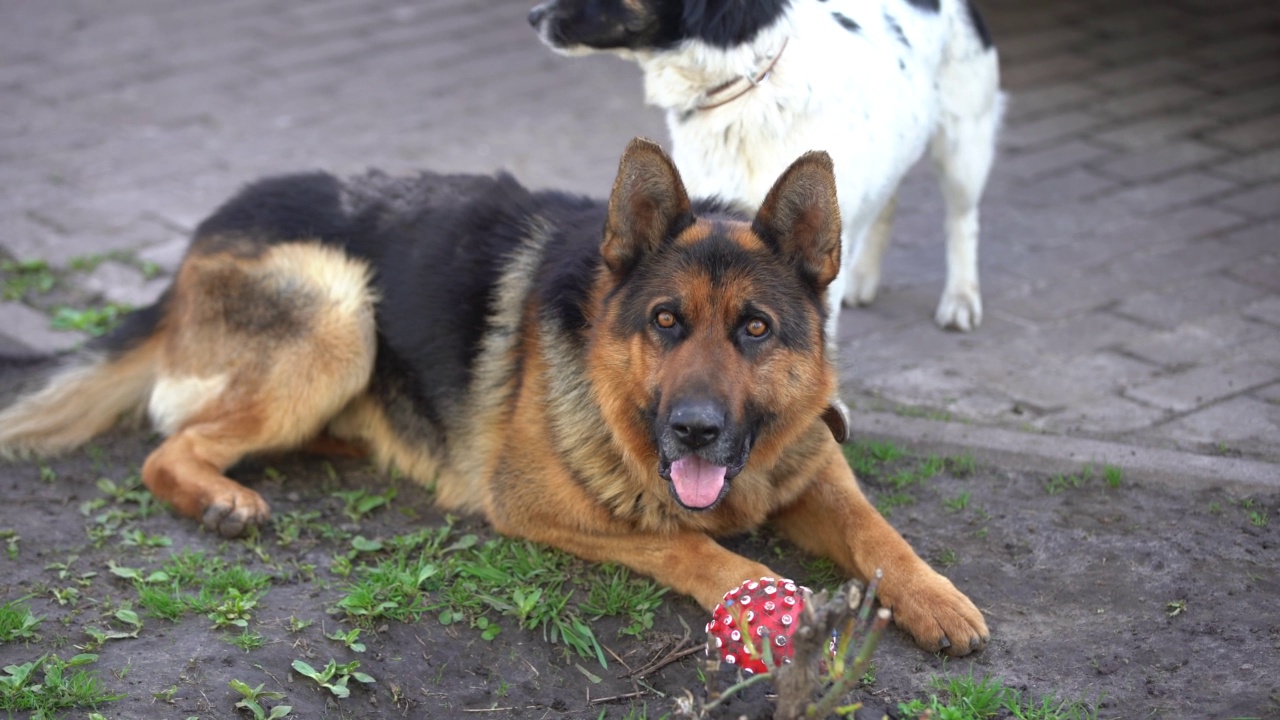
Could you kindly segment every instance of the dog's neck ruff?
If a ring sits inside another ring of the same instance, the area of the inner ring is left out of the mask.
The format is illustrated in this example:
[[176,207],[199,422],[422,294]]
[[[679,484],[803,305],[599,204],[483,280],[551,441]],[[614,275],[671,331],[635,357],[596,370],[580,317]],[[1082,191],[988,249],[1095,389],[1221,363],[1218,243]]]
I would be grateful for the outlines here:
[[[699,111],[705,111],[717,108],[730,103],[742,97],[768,79],[787,46],[789,38],[784,37],[781,44],[759,71],[741,76],[722,83],[706,91],[695,109]],[[729,90],[738,88],[737,92],[724,96]]]

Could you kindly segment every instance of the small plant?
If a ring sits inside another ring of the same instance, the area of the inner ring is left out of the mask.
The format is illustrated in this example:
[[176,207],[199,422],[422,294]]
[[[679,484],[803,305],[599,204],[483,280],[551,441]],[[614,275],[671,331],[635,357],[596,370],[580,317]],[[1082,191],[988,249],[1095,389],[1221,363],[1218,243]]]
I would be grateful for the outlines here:
[[965,492],[955,497],[943,501],[944,507],[953,512],[961,512],[967,508],[970,500],[970,493]]
[[53,289],[56,281],[54,274],[44,260],[15,261],[5,260],[0,262],[0,273],[5,276],[0,288],[0,299],[7,301],[21,300],[29,293],[40,294],[47,293]]
[[943,568],[948,568],[954,566],[958,561],[958,555],[952,548],[943,548],[938,554],[935,559],[937,564]]
[[290,615],[288,622],[288,631],[292,634],[300,633],[301,631],[314,624],[315,621],[311,620],[302,620]]
[[365,652],[367,648],[364,644],[358,641],[361,630],[357,628],[345,633],[340,630],[325,636],[331,639],[341,642],[354,652],[361,653]]
[[1011,717],[1023,720],[1090,720],[1096,718],[1096,712],[1081,702],[1060,701],[1050,695],[1035,701],[1027,699],[1018,691],[1005,687],[1000,680],[985,676],[979,680],[970,675],[956,678],[934,678],[932,682],[934,688],[944,694],[942,699],[936,693],[927,700],[914,700],[898,704],[899,713],[905,718],[930,718],[940,720],[981,720],[994,717]]
[[261,701],[267,699],[281,699],[285,697],[283,693],[272,691],[263,691],[264,682],[255,688],[239,680],[231,680],[228,685],[241,695],[242,699],[235,704],[235,709],[247,710],[251,713],[254,720],[274,720],[288,716],[292,712],[292,707],[287,705],[279,705],[272,708],[269,713],[262,707]]
[[130,630],[119,630],[109,627],[105,630],[90,626],[85,628],[85,633],[89,635],[93,641],[85,647],[99,647],[108,640],[131,639],[137,639],[143,626],[142,621],[134,611],[126,606],[115,612],[113,616],[115,620],[133,629]]
[[227,589],[221,601],[216,604],[207,614],[208,619],[214,622],[214,628],[222,628],[232,626],[242,628],[247,628],[251,613],[257,606],[258,595],[252,592],[243,593],[238,589],[233,587]]
[[1108,486],[1114,489],[1121,487],[1123,472],[1121,468],[1111,465],[1105,465],[1103,471],[1103,477]]
[[386,491],[380,494],[364,489],[359,489],[348,491],[336,491],[331,494],[335,497],[344,501],[343,513],[354,523],[360,522],[363,517],[378,508],[386,505],[397,496],[396,487],[388,487]]
[[[6,666],[0,676],[0,709],[9,712],[30,711],[33,719],[45,720],[55,717],[55,711],[75,707],[93,707],[122,698],[124,694],[113,694],[107,691],[96,674],[79,668],[94,663],[99,656],[85,653],[76,655],[65,661],[53,654],[45,655],[31,662]],[[37,682],[35,678],[37,671],[43,671],[43,682]]]
[[1166,602],[1166,613],[1168,617],[1175,617],[1186,612],[1186,601],[1182,599]]
[[959,477],[964,477],[972,475],[976,472],[976,463],[971,452],[966,451],[965,453],[959,456],[947,459],[947,465],[951,473]]
[[129,305],[109,303],[99,308],[76,309],[69,307],[60,307],[54,313],[51,323],[52,329],[82,331],[92,336],[97,337],[105,334],[115,327],[131,309]]
[[34,616],[25,602],[31,596],[27,596],[7,602],[0,606],[0,642],[12,642],[16,640],[30,641],[37,640],[39,636],[35,631],[39,624],[44,620],[44,616]]
[[0,540],[4,541],[7,555],[10,561],[15,561],[19,558],[21,536],[15,530],[0,530]]
[[1251,524],[1259,528],[1266,527],[1269,523],[1269,514],[1265,509],[1260,511],[1250,511],[1249,516]]
[[260,634],[245,628],[240,635],[232,635],[224,638],[226,642],[245,651],[247,653],[252,650],[260,648],[266,644],[265,638]]
[[352,679],[365,684],[371,684],[375,682],[374,678],[356,670],[360,665],[359,661],[353,661],[340,665],[334,660],[329,660],[323,669],[318,671],[301,659],[293,661],[292,666],[295,671],[304,676],[310,678],[339,698],[349,698],[350,692],[348,684]]

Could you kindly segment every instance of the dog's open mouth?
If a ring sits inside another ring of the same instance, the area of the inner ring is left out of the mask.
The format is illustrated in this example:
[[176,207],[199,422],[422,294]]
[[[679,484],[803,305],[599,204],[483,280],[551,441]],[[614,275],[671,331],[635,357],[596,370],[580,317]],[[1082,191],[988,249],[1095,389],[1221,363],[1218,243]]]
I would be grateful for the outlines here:
[[727,467],[716,465],[695,455],[689,455],[672,462],[670,468],[670,479],[677,498],[684,506],[693,509],[705,509],[711,507],[720,499],[726,488]]

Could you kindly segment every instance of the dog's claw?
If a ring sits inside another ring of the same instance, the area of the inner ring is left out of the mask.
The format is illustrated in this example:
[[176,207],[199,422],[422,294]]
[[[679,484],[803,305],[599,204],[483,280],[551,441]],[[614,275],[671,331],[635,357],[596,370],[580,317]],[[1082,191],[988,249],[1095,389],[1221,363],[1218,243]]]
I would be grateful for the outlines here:
[[965,333],[975,329],[981,324],[983,312],[981,298],[977,290],[967,292],[949,291],[943,294],[935,315],[935,322],[944,329],[955,329]]
[[248,503],[236,502],[213,502],[206,507],[201,520],[203,526],[225,538],[233,538],[241,536],[252,528],[260,525],[267,519],[269,512],[264,501],[257,497],[249,499]]

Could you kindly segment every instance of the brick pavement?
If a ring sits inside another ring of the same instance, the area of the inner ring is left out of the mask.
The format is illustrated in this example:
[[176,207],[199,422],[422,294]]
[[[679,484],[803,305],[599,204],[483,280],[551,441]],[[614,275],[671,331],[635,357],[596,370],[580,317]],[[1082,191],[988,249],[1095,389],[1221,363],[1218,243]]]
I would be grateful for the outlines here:
[[[940,200],[928,172],[914,172],[904,185],[880,299],[842,317],[844,389],[858,411],[1027,432],[1280,462],[1280,6],[1266,0],[1044,0],[986,0],[982,3],[1003,54],[1005,84],[1012,97],[999,159],[984,204],[981,262],[987,317],[981,331],[966,335],[937,331],[930,322],[943,274]],[[0,5],[0,252],[11,259],[44,259],[60,270],[59,288],[0,304],[0,352],[70,348],[82,335],[48,330],[44,314],[60,303],[143,302],[159,293],[194,224],[239,185],[262,174],[319,167],[345,173],[365,169],[512,170],[527,183],[601,195],[608,191],[620,149],[633,134],[666,139],[659,113],[642,105],[639,70],[614,58],[562,59],[544,50],[524,23],[525,3],[512,0],[237,0],[200,4],[174,0],[60,1],[17,0]],[[109,256],[90,270],[68,270],[74,258]]]

